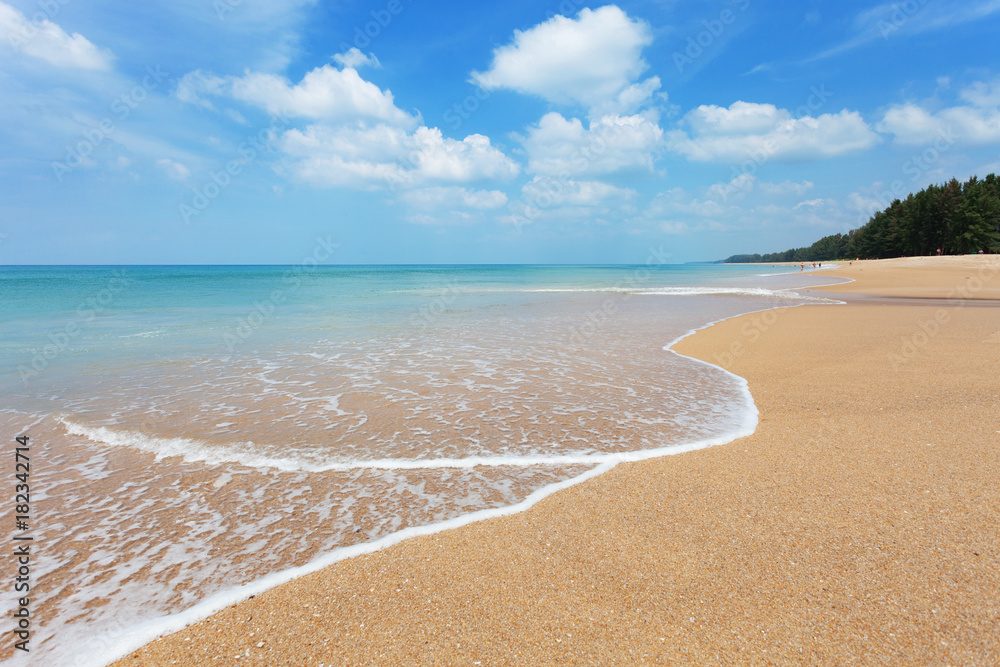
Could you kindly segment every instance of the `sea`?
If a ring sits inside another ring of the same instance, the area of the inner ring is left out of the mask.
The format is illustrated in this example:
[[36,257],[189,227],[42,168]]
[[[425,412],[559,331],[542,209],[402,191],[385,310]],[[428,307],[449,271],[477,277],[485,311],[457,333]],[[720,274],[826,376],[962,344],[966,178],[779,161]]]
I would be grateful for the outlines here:
[[[524,509],[546,495],[626,462],[726,443],[754,431],[758,415],[745,381],[712,364],[674,354],[669,346],[693,331],[738,314],[767,311],[721,354],[737,354],[765,331],[780,308],[836,301],[802,293],[807,287],[836,282],[818,272],[783,266],[658,263],[629,266],[322,266],[0,266],[0,440],[3,444],[5,558],[0,560],[3,665],[103,666],[162,634],[305,572],[418,535]],[[15,648],[27,636],[29,653]]]

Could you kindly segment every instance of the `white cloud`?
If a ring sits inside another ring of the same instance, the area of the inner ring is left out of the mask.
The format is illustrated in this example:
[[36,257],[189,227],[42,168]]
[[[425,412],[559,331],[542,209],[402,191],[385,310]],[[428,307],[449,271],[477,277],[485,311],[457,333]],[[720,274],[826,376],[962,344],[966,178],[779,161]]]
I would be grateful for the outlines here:
[[[296,85],[281,76],[249,71],[239,77],[220,77],[196,71],[186,74],[175,90],[177,97],[192,104],[213,107],[208,98],[229,98],[253,104],[275,115],[303,117],[320,121],[304,128],[289,129],[278,139],[277,145],[289,158],[282,167],[301,179],[320,186],[411,188],[427,185],[510,179],[520,171],[519,166],[491,144],[489,137],[474,133],[460,140],[444,137],[439,129],[421,126],[419,114],[410,115],[396,107],[392,94],[363,79],[355,68],[363,65],[378,66],[378,60],[354,47],[333,58],[342,68],[326,65],[310,70]],[[486,201],[480,194],[476,200],[483,205]]]
[[948,146],[956,142],[974,145],[987,145],[1000,142],[1000,80],[989,83],[977,82],[961,90],[959,97],[970,104],[944,108],[934,111],[913,103],[897,105],[888,109],[876,127],[879,131],[893,134],[897,143],[909,145],[932,144],[938,145],[942,142]]
[[725,184],[714,184],[708,188],[708,196],[712,199],[725,202],[732,198],[740,199],[753,190],[756,183],[756,179],[752,174],[746,173],[741,173]]
[[885,41],[905,35],[915,35],[930,31],[939,30],[983,19],[1000,11],[1000,3],[996,0],[973,0],[960,3],[937,3],[913,0],[909,2],[889,2],[865,9],[857,14],[853,22],[853,35],[843,42],[811,58],[807,62],[836,55],[875,41]]
[[529,127],[522,142],[529,159],[529,171],[541,174],[594,174],[609,173],[628,168],[652,169],[654,156],[663,135],[662,129],[646,115],[623,116],[609,115],[593,121],[585,128],[579,119],[566,119],[560,113],[552,112],[542,117],[537,125]]
[[490,210],[499,208],[506,204],[508,200],[506,195],[502,192],[497,190],[478,190],[455,186],[439,186],[415,189],[405,192],[400,198],[412,208],[427,210],[463,208],[481,210]]
[[200,70],[195,70],[184,75],[178,82],[174,92],[175,96],[182,101],[191,104],[201,107],[211,109],[215,108],[211,101],[206,98],[212,96],[230,96],[226,79],[210,74],[204,73]]
[[168,177],[174,180],[183,181],[187,180],[190,174],[190,168],[181,163],[168,158],[163,158],[156,161],[157,165],[162,168]]
[[575,206],[592,207],[604,205],[614,200],[626,201],[636,196],[635,190],[618,187],[598,181],[579,181],[552,179],[537,176],[522,187],[522,195],[527,203],[541,209],[564,206]]
[[45,18],[38,20],[30,21],[20,12],[6,3],[0,2],[0,41],[6,42],[24,54],[43,60],[56,67],[95,70],[109,70],[114,57],[109,50],[99,48],[79,33],[68,34],[58,25]]
[[714,184],[707,189],[707,198],[727,203],[730,199],[743,199],[755,190],[768,197],[781,197],[791,195],[800,196],[812,189],[815,185],[809,181],[804,181],[800,183],[789,181],[778,183],[759,181],[751,173],[741,173],[725,184]]
[[[286,78],[272,74],[248,71],[241,77],[230,76],[220,77],[196,70],[185,75],[177,85],[176,96],[183,101],[207,107],[213,106],[205,97],[228,97],[260,107],[273,115],[288,115],[337,122],[372,120],[404,127],[414,127],[420,120],[396,107],[391,92],[363,79],[354,67],[346,65],[341,70],[326,64],[308,72],[298,84],[293,84]],[[341,62],[359,64],[373,62],[354,48],[341,57]]]
[[[700,199],[691,196],[681,188],[677,187],[656,195],[643,212],[643,217],[658,224],[667,223],[677,234],[679,230],[688,231],[696,229],[721,228],[719,220],[730,217],[740,209],[709,199]],[[683,221],[683,226],[679,225],[677,221]]]
[[795,209],[799,209],[805,207],[814,208],[828,205],[828,203],[835,203],[831,200],[829,201],[823,198],[816,198],[818,199],[809,200],[800,202],[793,207]]
[[773,196],[783,196],[792,194],[798,196],[803,195],[814,187],[814,183],[809,181],[805,181],[798,183],[786,180],[780,183],[762,182],[758,183],[759,189],[765,194]]
[[494,50],[491,68],[485,72],[473,72],[471,80],[485,90],[508,89],[539,96],[552,102],[567,104],[578,103],[599,113],[629,113],[645,103],[661,85],[656,76],[638,83],[638,78],[649,65],[641,57],[642,49],[652,43],[652,32],[645,22],[631,19],[617,6],[609,5],[594,10],[583,8],[575,19],[559,15],[526,31],[515,31],[512,43]]
[[[848,195],[846,205],[847,208],[860,214],[870,215],[879,210],[883,209],[887,205],[880,199],[870,193],[853,192]],[[875,188],[880,187],[882,183],[876,183]]]
[[881,132],[894,134],[897,142],[907,144],[918,144],[930,139],[932,142],[944,126],[943,119],[937,118],[919,106],[912,104],[896,105],[887,110],[882,119],[875,127]]
[[667,132],[667,147],[695,161],[729,161],[734,162],[750,159],[760,162],[772,159],[785,160],[818,159],[842,155],[867,149],[876,144],[879,139],[857,112],[843,110],[839,113],[795,118],[790,111],[770,105],[737,101],[728,108],[711,105],[702,105],[686,114],[681,124],[687,128]]
[[585,224],[605,225],[619,222],[636,211],[633,202],[638,193],[633,189],[617,187],[600,181],[577,181],[564,177],[536,176],[522,187],[520,198],[511,202],[508,215],[498,218],[499,222],[519,226],[544,221],[576,225]]
[[835,199],[827,198],[817,198],[800,202],[790,209],[777,206],[771,214],[771,218],[793,227],[799,227],[808,226],[818,228],[818,234],[827,235],[844,230],[851,221],[851,216],[845,212]]
[[975,82],[960,91],[960,97],[971,104],[976,107],[996,107],[1000,106],[1000,77],[991,82]]
[[394,126],[380,125],[372,128],[356,127],[332,127],[313,125],[302,131],[297,129],[287,130],[278,144],[287,154],[296,160],[291,168],[298,177],[318,185],[334,186],[389,187],[412,187],[430,183],[458,183],[482,180],[504,180],[514,177],[519,171],[519,166],[491,144],[489,138],[477,134],[468,136],[461,141],[443,137],[438,128],[419,127],[412,134]]
[[353,47],[342,54],[337,54],[333,56],[333,60],[343,67],[356,69],[362,66],[382,67],[376,57],[372,54],[363,54],[357,47]]
[[660,221],[658,225],[659,230],[667,234],[678,235],[689,233],[693,230],[688,224],[680,221]]
[[400,198],[410,210],[403,218],[413,224],[441,227],[451,225],[466,225],[480,223],[487,219],[486,214],[505,205],[509,201],[503,192],[496,190],[478,190],[455,186],[432,186],[405,191]]
[[[752,175],[745,174],[737,177],[729,185],[719,185],[708,188],[706,197],[699,198],[678,187],[658,194],[643,210],[639,219],[647,225],[667,234],[684,234],[696,232],[717,232],[771,228],[797,229],[806,226],[819,228],[820,234],[827,234],[844,229],[854,219],[834,199],[818,198],[803,201],[797,197],[787,203],[774,199],[770,189],[785,197],[812,189],[813,184],[808,182],[798,183],[787,182],[775,184],[757,181]],[[728,186],[739,194],[735,197],[712,199]],[[740,200],[738,204],[732,202],[733,198]]]

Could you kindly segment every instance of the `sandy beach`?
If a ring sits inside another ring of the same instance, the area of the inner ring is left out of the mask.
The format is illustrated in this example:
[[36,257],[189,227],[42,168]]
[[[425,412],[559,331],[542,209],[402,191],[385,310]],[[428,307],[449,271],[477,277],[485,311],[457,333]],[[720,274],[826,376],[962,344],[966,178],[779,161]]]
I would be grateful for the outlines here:
[[553,495],[524,513],[408,541],[347,561],[273,589],[142,648],[116,665],[595,664],[941,664],[992,665],[1000,663],[1000,449],[1000,309],[1000,258],[988,256],[855,262],[827,273],[857,281],[824,289],[827,293],[905,297],[899,304],[860,299],[844,306],[806,306],[746,315],[704,329],[675,346],[675,351],[719,365],[747,379],[761,418],[755,434],[720,447],[630,464]]

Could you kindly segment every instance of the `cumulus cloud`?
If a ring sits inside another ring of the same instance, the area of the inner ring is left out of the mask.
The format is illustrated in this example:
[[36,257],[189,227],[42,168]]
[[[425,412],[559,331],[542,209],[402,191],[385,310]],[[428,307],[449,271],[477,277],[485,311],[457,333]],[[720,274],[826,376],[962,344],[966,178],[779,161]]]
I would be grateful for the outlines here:
[[460,141],[444,137],[438,128],[419,127],[412,133],[396,127],[381,125],[372,128],[343,126],[333,127],[314,125],[303,130],[295,129],[287,131],[279,142],[280,148],[295,160],[292,170],[298,177],[318,185],[335,186],[388,187],[410,187],[435,183],[460,183],[481,180],[504,180],[514,177],[519,171],[519,166],[491,144],[489,138],[478,134],[468,136]]
[[79,33],[68,34],[58,25],[44,18],[30,22],[20,11],[0,1],[0,41],[6,42],[26,55],[43,60],[56,67],[93,70],[109,70],[114,57],[109,50],[99,48]]
[[957,142],[974,145],[986,145],[1000,142],[1000,80],[989,83],[977,82],[961,90],[959,97],[968,104],[942,108],[933,111],[917,104],[909,103],[894,106],[888,109],[876,127],[881,132],[893,134],[897,143],[909,145],[921,145],[944,141],[948,145]]
[[334,122],[346,122],[362,120],[377,121],[403,127],[414,127],[420,119],[396,107],[392,93],[362,78],[355,67],[362,64],[371,64],[375,61],[353,48],[337,60],[344,66],[340,69],[326,65],[310,70],[297,85],[278,75],[246,71],[243,76],[220,77],[197,70],[185,75],[178,84],[176,94],[179,99],[199,106],[212,107],[209,97],[225,97],[245,102],[263,109],[273,115],[287,115]]
[[654,155],[663,135],[662,129],[647,115],[618,116],[609,115],[590,122],[587,127],[578,119],[567,119],[557,112],[551,112],[542,117],[538,124],[528,128],[526,135],[521,140],[529,159],[528,169],[534,173],[554,175],[565,174],[594,174],[609,173],[628,168],[652,169]]
[[626,113],[633,111],[647,101],[660,86],[659,78],[653,77],[640,82],[638,78],[649,66],[641,57],[642,49],[652,43],[652,32],[645,22],[631,19],[617,6],[609,5],[593,10],[584,7],[574,19],[559,15],[526,31],[515,31],[512,43],[494,50],[492,65],[486,72],[473,72],[471,80],[485,90],[508,89],[541,97],[552,102],[564,104],[580,104],[599,113],[615,112]]
[[[325,64],[310,71],[296,84],[278,75],[247,71],[241,76],[221,77],[199,71],[190,72],[179,82],[175,94],[181,100],[212,109],[214,99],[239,100],[259,107],[274,115],[307,118],[314,123],[284,131],[274,143],[286,156],[281,168],[294,176],[318,186],[339,186],[367,188],[411,188],[513,178],[521,167],[492,145],[488,137],[475,133],[460,140],[443,136],[441,130],[420,125],[420,114],[408,114],[397,107],[390,91],[381,89],[358,75],[358,66],[379,66],[376,58],[353,48],[333,58],[340,68]],[[468,195],[465,205],[480,209],[494,199],[480,192]]]
[[845,110],[835,114],[823,114],[817,117],[807,116],[795,118],[790,111],[770,105],[737,101],[727,108],[711,105],[702,105],[686,114],[681,124],[683,128],[668,132],[666,138],[668,148],[693,160],[702,162],[721,161],[735,162],[750,158],[760,161],[769,159],[788,160],[818,159],[842,155],[867,149],[876,144],[879,139],[857,112]]
[[363,54],[357,47],[353,47],[343,54],[337,54],[333,56],[333,60],[343,67],[357,69],[363,66],[381,67],[380,61],[372,54]]

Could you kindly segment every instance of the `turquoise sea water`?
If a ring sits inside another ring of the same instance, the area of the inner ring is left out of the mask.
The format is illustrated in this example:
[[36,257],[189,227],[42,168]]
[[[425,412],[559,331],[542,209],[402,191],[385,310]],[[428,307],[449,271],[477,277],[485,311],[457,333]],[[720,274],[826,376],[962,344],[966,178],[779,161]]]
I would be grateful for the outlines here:
[[756,414],[743,382],[717,368],[668,353],[663,347],[692,330],[734,314],[810,302],[795,289],[830,281],[786,267],[656,264],[632,266],[454,266],[0,267],[0,424],[7,439],[28,432],[34,446],[32,535],[40,552],[33,658],[49,664],[104,664],[175,615],[242,584],[413,528],[512,505],[533,494],[615,462],[689,446],[724,442],[753,428]]

